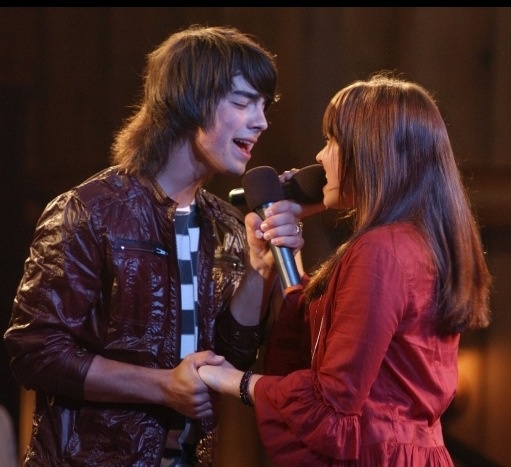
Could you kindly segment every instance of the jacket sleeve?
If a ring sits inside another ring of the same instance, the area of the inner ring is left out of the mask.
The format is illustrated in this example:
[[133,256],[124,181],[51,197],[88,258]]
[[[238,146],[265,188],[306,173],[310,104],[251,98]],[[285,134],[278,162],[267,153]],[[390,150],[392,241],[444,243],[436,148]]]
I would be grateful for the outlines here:
[[[235,319],[231,312],[229,304],[242,279],[249,248],[247,240],[243,214],[238,208],[217,197],[213,196],[210,200],[215,210],[216,217],[213,223],[218,246],[225,256],[222,274],[227,281],[223,286],[220,310],[216,318],[214,329],[214,349],[217,354],[225,356],[228,361],[240,370],[246,370],[256,361],[265,333],[266,319],[261,320],[259,324],[252,326],[244,326]],[[209,257],[217,259],[218,253],[212,251]],[[265,317],[269,314],[264,312]]]
[[99,279],[99,249],[87,212],[71,193],[65,193],[49,203],[39,220],[30,249],[30,254],[25,263],[23,275],[14,300],[10,324],[4,336],[4,341],[10,356],[11,368],[15,376],[25,388],[44,391],[50,394],[57,394],[75,398],[82,398],[85,377],[93,358],[80,340],[80,328],[87,325],[88,310],[95,303],[100,290]]
[[228,306],[223,312],[219,314],[216,324],[216,339],[215,350],[217,354],[225,356],[230,363],[240,370],[246,370],[256,361],[258,350],[262,343],[264,336],[265,323],[262,322],[254,326],[244,326],[238,323],[232,315]]

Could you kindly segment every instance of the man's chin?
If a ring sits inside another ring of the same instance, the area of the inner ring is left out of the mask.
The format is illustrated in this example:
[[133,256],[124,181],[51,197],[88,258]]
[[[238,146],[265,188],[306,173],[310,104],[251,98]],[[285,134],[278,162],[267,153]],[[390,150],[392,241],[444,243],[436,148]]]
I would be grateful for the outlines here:
[[243,164],[235,167],[231,167],[226,173],[227,175],[236,176],[241,176],[246,172],[247,168],[247,164]]

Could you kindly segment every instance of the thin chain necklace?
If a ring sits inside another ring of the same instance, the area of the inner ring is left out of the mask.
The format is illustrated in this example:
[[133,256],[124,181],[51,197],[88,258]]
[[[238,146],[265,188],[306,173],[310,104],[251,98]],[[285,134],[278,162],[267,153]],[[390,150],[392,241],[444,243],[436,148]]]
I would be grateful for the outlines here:
[[[318,347],[322,329],[324,318],[324,312],[321,317],[320,328],[319,328],[315,343],[312,354],[311,361],[311,365],[314,360],[315,354]],[[323,297],[323,295],[321,295],[318,301],[317,305],[315,309],[314,320],[314,330],[316,327],[316,321],[318,310],[321,304]]]

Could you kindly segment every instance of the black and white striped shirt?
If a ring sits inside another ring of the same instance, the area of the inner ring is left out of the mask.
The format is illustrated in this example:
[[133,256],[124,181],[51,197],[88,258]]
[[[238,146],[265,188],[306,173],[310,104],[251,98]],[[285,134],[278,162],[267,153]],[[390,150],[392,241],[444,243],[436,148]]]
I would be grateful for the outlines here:
[[180,273],[181,283],[182,317],[181,315],[181,358],[197,350],[198,334],[198,308],[197,304],[198,300],[197,291],[197,260],[199,236],[199,227],[196,214],[195,203],[187,208],[181,208],[176,211],[175,221],[177,252]]

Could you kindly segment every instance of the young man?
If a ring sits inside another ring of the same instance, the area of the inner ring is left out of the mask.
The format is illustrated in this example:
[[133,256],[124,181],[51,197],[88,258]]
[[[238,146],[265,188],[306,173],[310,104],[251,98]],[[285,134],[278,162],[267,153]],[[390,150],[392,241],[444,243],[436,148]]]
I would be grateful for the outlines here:
[[203,183],[218,173],[242,176],[251,157],[251,150],[268,126],[265,112],[276,99],[277,74],[274,57],[251,38],[232,28],[195,26],[172,35],[148,56],[142,103],[114,140],[112,166],[50,202],[41,216],[15,301],[10,326],[4,336],[15,375],[24,387],[37,391],[32,437],[25,458],[25,465],[114,465],[133,466],[213,464],[217,414],[214,401],[196,371],[201,365],[218,362],[212,351],[225,357],[239,369],[246,369],[254,362],[263,334],[263,320],[277,272],[267,238],[277,245],[297,249],[304,244],[297,227],[300,205],[284,200],[274,204],[265,221],[269,229],[263,239],[258,215],[250,212],[244,219],[239,211],[201,187]]

